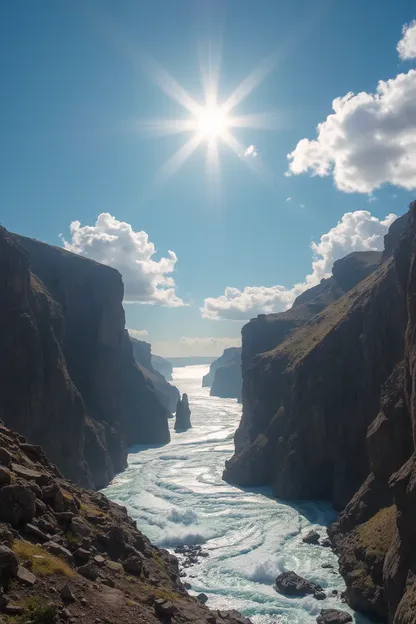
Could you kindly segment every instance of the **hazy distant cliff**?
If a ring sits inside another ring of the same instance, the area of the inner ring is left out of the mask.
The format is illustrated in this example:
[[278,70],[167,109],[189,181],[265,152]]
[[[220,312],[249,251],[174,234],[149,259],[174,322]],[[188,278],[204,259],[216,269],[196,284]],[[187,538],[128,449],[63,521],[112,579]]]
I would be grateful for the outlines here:
[[122,304],[123,286],[120,274],[115,270],[66,251],[20,236],[12,235],[1,227],[0,234],[1,283],[0,340],[6,346],[1,362],[0,416],[6,424],[27,436],[30,441],[41,444],[49,456],[60,468],[65,475],[83,484],[102,488],[126,463],[127,445],[140,442],[168,442],[167,411],[158,402],[153,387],[149,386],[134,360],[132,346],[126,330]]
[[241,347],[231,347],[224,350],[223,355],[211,363],[209,372],[203,378],[202,383],[203,387],[211,386],[210,395],[225,398],[234,398],[241,399],[241,388],[242,384],[241,367]]
[[159,371],[154,369],[154,357],[151,353],[151,346],[149,343],[130,337],[133,347],[133,351],[135,359],[140,369],[147,380],[152,384],[155,389],[157,397],[160,403],[171,413],[175,412],[177,403],[180,398],[179,390],[167,382],[164,376]]

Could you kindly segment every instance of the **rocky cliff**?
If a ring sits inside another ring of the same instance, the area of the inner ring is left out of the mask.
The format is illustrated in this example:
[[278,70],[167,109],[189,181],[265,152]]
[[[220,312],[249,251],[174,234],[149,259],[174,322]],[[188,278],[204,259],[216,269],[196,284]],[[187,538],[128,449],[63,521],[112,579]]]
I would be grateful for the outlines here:
[[164,376],[157,370],[153,367],[153,357],[151,351],[151,346],[149,343],[130,337],[133,347],[133,352],[135,359],[147,382],[151,388],[152,385],[155,390],[158,400],[165,409],[172,414],[176,410],[176,406],[180,396],[178,389],[167,382]]
[[241,399],[241,393],[242,380],[241,371],[241,347],[231,347],[224,350],[223,354],[211,363],[209,372],[203,377],[202,386],[207,387],[211,386],[210,396],[217,396],[225,398],[234,398]]
[[171,381],[172,379],[173,367],[171,363],[166,358],[153,354],[152,353],[151,358],[152,365],[154,369],[163,375],[166,381]]
[[[365,277],[354,266],[352,271],[360,277],[357,283],[346,270],[350,256],[334,267],[333,276],[340,288],[349,290],[319,313],[301,322],[295,307],[284,315],[256,319],[243,329],[243,419],[236,437],[236,454],[226,467],[225,478],[243,484],[271,483],[277,496],[294,499],[317,498],[329,500],[343,513],[329,531],[340,558],[340,569],[347,583],[347,599],[352,607],[390,624],[414,624],[416,620],[416,452],[415,354],[416,349],[416,206],[415,202],[407,215],[395,222],[385,240],[385,250],[378,265]],[[298,306],[309,305],[312,300],[306,294]],[[328,286],[327,280],[318,291],[319,298]],[[265,344],[270,349],[255,356]],[[272,340],[279,342],[270,350]]]
[[[123,507],[109,501],[104,495],[85,490],[64,479],[54,465],[50,464],[39,446],[30,444],[22,437],[0,424],[0,621],[14,623],[57,624],[65,622],[143,624],[162,622],[213,624],[251,624],[249,620],[234,611],[211,611],[198,600],[187,593],[176,557],[152,545],[138,529]],[[24,283],[15,278],[15,293]]]
[[[326,447],[326,417],[322,415],[321,423],[325,436],[320,438],[321,430],[316,427],[317,449],[316,457],[321,457],[321,462],[317,470],[314,490],[301,484],[301,474],[308,464],[307,455],[313,454],[311,442],[307,439],[311,431],[298,432],[297,424],[288,421],[296,414],[301,423],[312,423],[311,419],[304,419],[299,410],[308,411],[311,397],[306,395],[304,387],[295,395],[289,391],[296,377],[297,383],[304,384],[306,379],[296,376],[305,373],[309,390],[316,393],[314,400],[331,400],[327,395],[326,382],[335,357],[334,367],[339,366],[339,377],[334,377],[342,388],[344,360],[335,355],[339,338],[337,333],[331,353],[325,355],[328,368],[326,372],[316,368],[313,356],[321,363],[321,351],[317,349],[325,335],[341,323],[341,318],[350,319],[350,309],[356,299],[351,290],[367,276],[372,276],[382,260],[382,254],[378,252],[355,252],[334,263],[332,276],[299,296],[290,310],[281,314],[259,315],[242,329],[243,416],[235,436],[235,454],[225,467],[224,479],[244,485],[274,484],[276,493],[284,497],[330,497],[338,507],[342,507],[354,491],[354,485],[340,484],[335,476],[333,486],[323,485],[320,475],[325,474],[325,480],[332,478],[327,470],[332,461],[320,453],[320,449]],[[293,426],[296,431],[296,440],[302,435],[308,451],[303,464],[297,465],[298,478],[287,481],[285,470],[292,470],[286,463],[283,471],[278,461],[299,462],[301,454],[292,453],[291,444],[297,443],[290,435]],[[277,455],[276,442],[283,443],[284,438],[282,426],[288,434],[287,449]],[[329,413],[345,400],[335,398],[327,404]],[[362,466],[356,464],[357,475],[353,482],[361,480]],[[320,379],[313,380],[313,370],[319,371]],[[301,401],[305,399],[304,405],[294,403],[289,405],[288,400]],[[355,369],[354,355],[351,348],[351,368]],[[333,496],[326,491],[331,487],[335,491]],[[358,308],[354,316],[360,324]]]
[[93,487],[102,487],[126,465],[127,446],[136,443],[165,442],[169,440],[166,410],[158,402],[153,388],[149,386],[134,360],[131,342],[124,327],[123,286],[120,274],[115,270],[52,246],[9,233],[2,227],[0,233],[1,298],[0,323],[0,340],[4,348],[0,362],[0,416],[6,424],[15,428],[32,442],[40,444],[65,475],[77,482]]
[[241,401],[242,382],[241,363],[241,348],[234,348],[232,355],[226,366],[219,366],[214,373],[214,378],[211,386],[210,395],[225,398],[235,398],[239,401]]

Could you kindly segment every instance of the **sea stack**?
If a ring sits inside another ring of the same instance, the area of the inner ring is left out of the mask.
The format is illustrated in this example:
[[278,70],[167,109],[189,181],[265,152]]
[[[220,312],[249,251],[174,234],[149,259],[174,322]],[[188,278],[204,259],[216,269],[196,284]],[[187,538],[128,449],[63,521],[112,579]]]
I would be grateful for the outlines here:
[[174,427],[175,431],[184,431],[191,428],[191,410],[190,412],[188,397],[186,393],[182,394],[182,399],[179,399],[177,404],[175,425]]

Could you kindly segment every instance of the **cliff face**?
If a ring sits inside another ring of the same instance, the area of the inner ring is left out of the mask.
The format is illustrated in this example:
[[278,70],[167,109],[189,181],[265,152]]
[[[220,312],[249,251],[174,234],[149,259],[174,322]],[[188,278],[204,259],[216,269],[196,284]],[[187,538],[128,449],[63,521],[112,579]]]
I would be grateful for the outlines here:
[[[124,508],[108,500],[104,495],[85,490],[64,479],[54,465],[50,464],[40,447],[30,444],[20,435],[0,424],[0,622],[48,622],[81,621],[85,624],[122,622],[126,624],[169,622],[186,623],[251,624],[248,620],[235,611],[211,611],[194,597],[189,596],[181,579],[178,560],[166,550],[155,547],[139,530]],[[14,283],[15,304],[19,304],[23,282],[15,275]]]
[[16,428],[31,441],[42,445],[50,457],[68,477],[88,486],[102,487],[126,465],[127,445],[135,443],[164,442],[169,440],[166,410],[158,402],[153,388],[149,386],[134,360],[131,343],[124,328],[123,287],[121,277],[117,271],[63,250],[24,237],[13,235],[1,228],[0,235],[2,278],[2,303],[0,329],[1,342],[5,345],[5,356],[1,360],[2,391],[0,395],[0,414],[5,423]]
[[233,348],[230,359],[227,362],[225,366],[220,366],[216,368],[213,381],[211,386],[210,395],[225,398],[235,398],[241,401],[242,384],[241,361],[241,348]]
[[167,382],[164,376],[153,367],[153,357],[151,353],[151,346],[149,343],[135,339],[130,337],[133,347],[133,353],[136,361],[148,384],[154,386],[158,400],[165,409],[171,413],[175,412],[177,403],[180,397],[178,389]]
[[338,522],[332,526],[330,532],[340,559],[340,569],[347,583],[347,598],[352,606],[371,615],[380,617],[383,621],[396,624],[411,624],[414,620],[416,609],[416,578],[414,573],[416,561],[416,436],[415,368],[416,338],[416,202],[409,213],[409,220],[404,235],[396,249],[394,261],[399,285],[406,302],[404,359],[397,365],[382,387],[379,412],[367,431],[366,443],[369,462],[369,475],[342,513]]
[[166,381],[171,381],[172,379],[173,367],[171,363],[167,359],[157,355],[153,354],[151,356],[151,360],[153,368],[161,374],[162,374]]
[[211,386],[210,395],[225,398],[237,398],[240,402],[241,398],[242,377],[241,372],[241,347],[231,347],[224,350],[222,355],[211,363],[209,372],[203,377],[202,384],[203,387]]
[[[336,302],[365,277],[372,274],[381,260],[381,252],[355,252],[334,263],[333,276],[299,296],[291,309],[284,313],[259,316],[243,327],[242,334],[243,412],[241,421],[235,436],[236,455],[227,463],[224,479],[241,484],[256,485],[263,483],[274,483],[276,474],[280,471],[280,467],[274,465],[271,458],[276,455],[275,440],[280,437],[280,428],[282,424],[290,430],[284,410],[288,409],[286,390],[294,380],[288,374],[300,358],[296,352],[293,358],[284,350],[280,353],[277,348],[296,335],[300,328],[305,327],[304,336],[308,336],[310,326],[316,333],[314,340],[318,343],[332,324],[324,322],[320,328],[313,319],[323,312],[322,321],[327,318],[323,311]],[[324,392],[326,376],[323,375],[314,389],[318,401],[320,392]],[[348,316],[348,310],[341,305],[339,309],[339,315]],[[277,350],[270,357],[257,355],[273,350]],[[342,505],[341,501],[346,495],[345,491],[336,503]],[[303,388],[298,398],[306,395]],[[276,483],[276,491],[281,493],[280,486]],[[296,374],[303,369],[296,365]],[[302,409],[309,409],[306,402]],[[294,404],[293,409],[302,408]],[[291,451],[287,448],[287,452],[291,457]],[[328,405],[329,410],[336,406]],[[294,490],[291,496],[297,496]],[[333,324],[338,322],[335,317]]]
[[[398,220],[385,238],[385,248],[379,266],[354,286],[346,267],[355,265],[359,257],[350,262],[350,256],[335,265],[333,278],[341,289],[350,288],[346,294],[296,328],[296,309],[315,301],[306,296],[285,315],[258,318],[243,329],[243,418],[236,436],[236,453],[225,469],[225,478],[243,484],[272,483],[277,497],[297,499],[314,498],[330,500],[338,509],[345,508],[329,532],[340,559],[340,570],[347,583],[347,600],[352,607],[390,624],[414,624],[416,608],[416,345],[416,206],[414,202],[408,215]],[[256,350],[277,339],[282,341],[272,349],[255,357]],[[318,298],[328,289],[328,281],[318,286]],[[355,274],[362,277],[362,273],[354,267]]]

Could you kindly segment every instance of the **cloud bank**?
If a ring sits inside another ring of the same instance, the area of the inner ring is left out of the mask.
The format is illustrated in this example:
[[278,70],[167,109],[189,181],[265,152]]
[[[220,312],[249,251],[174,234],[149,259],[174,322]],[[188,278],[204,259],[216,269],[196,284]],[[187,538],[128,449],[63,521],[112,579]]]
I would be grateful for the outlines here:
[[241,290],[231,287],[226,288],[224,294],[216,298],[206,298],[201,312],[204,318],[214,320],[218,319],[245,321],[261,313],[281,312],[290,308],[296,297],[307,289],[318,284],[322,279],[331,275],[332,267],[335,261],[354,251],[383,250],[383,238],[391,224],[397,217],[393,214],[389,214],[384,220],[380,220],[367,211],[362,210],[344,214],[336,226],[321,236],[320,241],[312,243],[312,270],[305,278],[304,282],[295,284],[291,289],[281,285],[277,285],[269,287],[261,286],[249,286]]
[[[332,101],[333,113],[317,126],[317,138],[312,140],[305,138],[299,141],[295,149],[288,155],[289,167],[287,175],[308,173],[322,177],[332,175],[336,186],[340,191],[349,192],[370,193],[387,183],[409,190],[416,189],[416,70],[410,70],[386,81],[379,82],[375,93],[362,92],[357,94],[351,92]],[[416,58],[416,20],[403,28],[402,38],[396,47],[402,60]]]
[[152,259],[156,252],[154,244],[150,241],[147,233],[143,231],[134,231],[130,224],[118,220],[108,213],[100,213],[94,226],[81,226],[80,221],[73,221],[70,226],[71,241],[62,238],[65,249],[118,269],[122,275],[124,284],[124,301],[131,303],[154,304],[170,307],[184,306],[183,301],[175,294],[175,282],[171,275],[174,271],[177,260],[176,254],[172,251],[168,251],[168,256],[157,260]]

